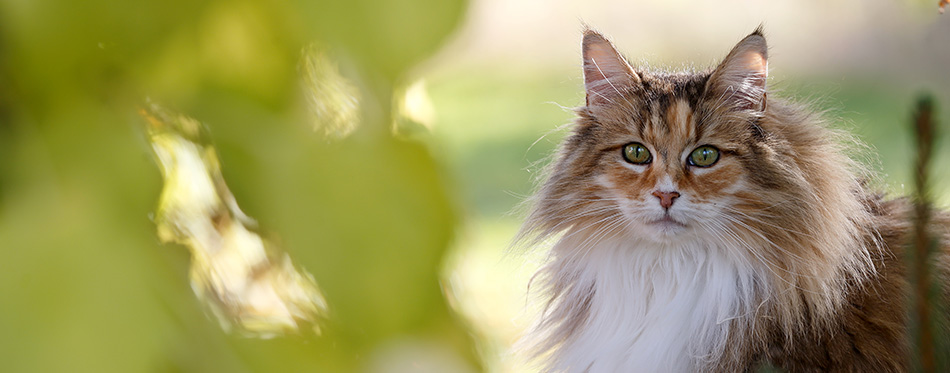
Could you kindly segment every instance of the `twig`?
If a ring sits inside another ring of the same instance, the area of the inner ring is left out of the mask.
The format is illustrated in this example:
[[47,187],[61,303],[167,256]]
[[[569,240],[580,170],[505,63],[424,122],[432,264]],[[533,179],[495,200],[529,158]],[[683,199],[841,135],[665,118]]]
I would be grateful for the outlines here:
[[930,209],[928,185],[929,181],[928,171],[934,143],[933,102],[929,95],[921,98],[917,104],[917,110],[914,116],[914,130],[917,142],[917,159],[915,171],[915,219],[914,234],[915,240],[914,263],[916,302],[916,312],[919,329],[918,342],[920,367],[922,372],[935,372],[935,364],[934,341],[930,311],[931,305],[930,293],[931,285],[930,270],[929,266],[932,242],[928,232],[930,216]]

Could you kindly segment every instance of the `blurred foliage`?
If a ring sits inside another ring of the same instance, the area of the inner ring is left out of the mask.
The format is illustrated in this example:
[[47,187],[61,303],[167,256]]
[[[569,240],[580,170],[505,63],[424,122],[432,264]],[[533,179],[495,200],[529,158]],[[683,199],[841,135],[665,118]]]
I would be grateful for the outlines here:
[[[446,305],[439,279],[440,264],[458,221],[441,167],[424,145],[394,138],[389,132],[394,88],[404,83],[407,70],[435,51],[460,20],[465,4],[462,0],[326,1],[18,1],[0,1],[0,212],[0,371],[74,371],[224,371],[478,371],[469,335]],[[188,283],[189,252],[179,245],[160,245],[150,214],[155,211],[162,182],[146,141],[144,121],[136,112],[147,97],[205,122],[220,156],[224,179],[244,210],[259,221],[264,238],[279,245],[316,278],[331,309],[320,337],[307,333],[264,340],[225,334],[194,297]],[[360,126],[350,137],[333,143],[313,130],[300,71],[303,50],[313,42],[323,46],[360,93]]]
[[175,242],[187,247],[192,257],[190,275],[192,288],[198,297],[208,305],[226,330],[236,327],[243,334],[265,338],[297,331],[309,324],[318,332],[317,318],[326,314],[326,302],[312,275],[295,267],[291,258],[273,243],[261,238],[256,230],[257,222],[243,213],[223,178],[217,152],[203,133],[200,122],[190,117],[170,112],[155,104],[141,111],[148,123],[148,137],[160,168],[164,184],[155,218],[158,236],[162,242]]
[[301,67],[309,105],[314,117],[314,130],[320,132],[325,136],[337,139],[345,137],[354,131],[360,125],[359,108],[361,95],[358,88],[342,75],[332,59],[322,50],[316,46],[310,46],[305,50]]
[[[483,66],[426,78],[435,115],[426,114],[424,95],[400,91],[412,83],[408,72],[437,50],[460,21],[466,5],[463,0],[229,1],[8,0],[0,2],[0,291],[0,371],[223,371],[428,371],[479,370],[469,333],[446,305],[438,270],[463,214],[471,218],[459,245],[471,249],[451,269],[458,305],[476,325],[483,359],[497,359],[520,331],[509,315],[522,308],[525,280],[532,272],[499,257],[518,221],[502,217],[531,191],[532,182],[565,132],[556,130],[574,116],[568,109],[583,101],[579,71],[552,71],[537,67]],[[148,98],[203,122],[220,157],[223,178],[244,212],[258,220],[263,239],[286,250],[318,282],[330,308],[319,337],[306,332],[262,341],[224,333],[193,294],[188,278],[191,258],[186,247],[160,244],[154,219],[162,184],[138,110]],[[902,194],[901,180],[908,180],[913,145],[904,125],[908,97],[889,83],[850,81],[841,88],[830,80],[792,88],[787,96],[832,96],[824,105],[873,145],[867,158],[880,161],[893,192]],[[933,170],[938,189],[950,179],[950,146],[939,146]],[[427,146],[403,139],[432,131]],[[934,196],[945,206],[950,193]],[[354,120],[359,127],[334,127]],[[392,127],[409,136],[391,136]],[[314,101],[338,104],[318,108]],[[936,101],[948,102],[944,90]],[[464,201],[462,212],[452,201]]]

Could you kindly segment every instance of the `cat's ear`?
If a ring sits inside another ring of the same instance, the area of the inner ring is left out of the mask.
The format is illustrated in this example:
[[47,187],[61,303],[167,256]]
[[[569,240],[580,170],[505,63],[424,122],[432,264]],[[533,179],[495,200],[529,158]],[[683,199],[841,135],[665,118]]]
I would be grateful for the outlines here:
[[595,31],[589,29],[584,32],[582,45],[583,57],[583,65],[587,102],[587,106],[593,106],[607,103],[611,103],[620,98],[621,92],[631,86],[640,84],[640,78],[624,58],[604,36]]
[[764,111],[765,107],[767,72],[768,68],[767,55],[767,45],[760,26],[752,33],[739,42],[713,72],[706,85],[705,92],[707,99],[714,100],[717,104],[728,105],[738,110]]

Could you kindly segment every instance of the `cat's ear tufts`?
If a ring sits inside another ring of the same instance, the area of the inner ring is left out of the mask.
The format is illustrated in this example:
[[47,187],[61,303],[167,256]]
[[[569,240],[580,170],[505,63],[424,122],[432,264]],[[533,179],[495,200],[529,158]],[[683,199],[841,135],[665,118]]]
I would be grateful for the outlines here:
[[583,65],[587,102],[587,106],[592,106],[614,102],[621,97],[623,91],[634,85],[640,85],[640,78],[628,63],[605,37],[596,31],[586,29],[582,43],[583,59]]
[[752,33],[739,42],[713,72],[710,77],[705,89],[707,99],[716,100],[716,104],[728,105],[738,110],[749,110],[759,112],[765,111],[766,83],[768,70],[767,53],[767,45],[760,26]]

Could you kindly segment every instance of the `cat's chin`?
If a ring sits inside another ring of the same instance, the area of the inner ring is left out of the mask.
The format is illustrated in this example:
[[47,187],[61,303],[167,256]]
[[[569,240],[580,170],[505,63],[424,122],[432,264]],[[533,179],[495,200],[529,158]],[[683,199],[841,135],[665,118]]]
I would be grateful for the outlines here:
[[662,232],[672,232],[679,231],[683,230],[687,228],[686,224],[674,219],[669,216],[665,216],[662,218],[647,222],[647,224]]
[[691,227],[684,223],[669,216],[665,216],[657,219],[643,221],[638,225],[637,234],[643,238],[648,238],[658,243],[669,243],[679,241],[685,239],[690,236],[692,231]]

